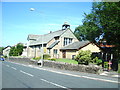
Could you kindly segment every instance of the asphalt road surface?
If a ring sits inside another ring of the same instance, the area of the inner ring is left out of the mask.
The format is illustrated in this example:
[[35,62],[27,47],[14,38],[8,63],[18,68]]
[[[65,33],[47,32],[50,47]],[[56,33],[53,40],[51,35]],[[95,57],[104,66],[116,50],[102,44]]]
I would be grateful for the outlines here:
[[66,71],[67,72],[63,72],[58,70],[52,70],[38,67],[34,67],[30,65],[23,65],[6,61],[2,62],[2,88],[61,88],[65,89],[76,88],[118,88],[118,83],[119,83],[117,78],[113,78],[102,76],[91,74],[86,75],[79,72],[79,74],[75,73],[71,73]]

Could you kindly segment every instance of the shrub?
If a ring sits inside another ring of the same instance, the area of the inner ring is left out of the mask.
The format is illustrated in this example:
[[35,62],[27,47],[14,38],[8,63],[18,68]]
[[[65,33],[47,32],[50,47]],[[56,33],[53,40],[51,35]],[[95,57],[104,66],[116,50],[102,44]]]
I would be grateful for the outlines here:
[[49,54],[44,54],[43,57],[43,59],[47,59],[51,57],[50,56]]
[[97,64],[97,65],[101,65],[102,64],[102,60],[97,57],[96,56],[93,60],[93,62]]
[[4,58],[7,58],[7,56],[4,56]]
[[118,65],[118,72],[120,75],[120,62]]
[[98,59],[96,63],[98,64],[96,65],[101,65],[102,64],[102,60],[100,59]]
[[104,68],[108,68],[108,62],[104,62]]
[[91,56],[92,54],[90,50],[86,50],[86,51],[81,50],[79,51],[77,56],[75,56],[75,60],[79,63],[77,64],[83,64],[87,65],[92,61]]
[[56,59],[54,58],[50,58],[47,60],[56,61]]
[[36,57],[32,59],[36,60],[40,60],[42,58],[40,57]]
[[11,47],[9,55],[12,56],[20,56],[22,54],[23,50],[23,44],[19,43],[15,46]]

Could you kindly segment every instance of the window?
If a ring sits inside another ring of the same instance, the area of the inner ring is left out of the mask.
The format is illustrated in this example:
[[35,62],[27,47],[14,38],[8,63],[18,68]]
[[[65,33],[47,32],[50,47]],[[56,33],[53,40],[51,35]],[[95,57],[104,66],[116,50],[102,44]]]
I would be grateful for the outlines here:
[[43,44],[43,47],[46,47],[47,44]]
[[63,46],[70,45],[68,44],[72,43],[72,38],[64,38],[64,42]]
[[54,54],[57,54],[57,49],[54,49],[53,53],[54,51]]
[[53,37],[55,38],[55,40],[59,40],[59,36]]

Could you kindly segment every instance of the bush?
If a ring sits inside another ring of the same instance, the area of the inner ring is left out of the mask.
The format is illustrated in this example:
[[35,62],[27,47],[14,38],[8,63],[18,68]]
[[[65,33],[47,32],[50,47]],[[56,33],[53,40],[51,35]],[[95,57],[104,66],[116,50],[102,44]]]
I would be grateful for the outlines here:
[[98,59],[96,63],[98,64],[96,65],[101,65],[102,64],[102,60],[100,59]]
[[108,68],[108,62],[104,62],[104,68]]
[[23,50],[23,44],[19,43],[15,46],[11,47],[9,55],[12,56],[20,56],[22,54]]
[[54,58],[50,58],[47,60],[56,61],[56,59]]
[[120,75],[120,62],[118,65],[118,72]]
[[47,59],[51,57],[50,56],[49,54],[44,54],[43,57],[43,59]]
[[36,60],[40,60],[42,58],[40,57],[36,57],[32,59]]
[[92,61],[91,56],[92,54],[90,50],[86,50],[86,51],[81,50],[79,51],[77,56],[75,56],[75,60],[79,63],[77,64],[82,64],[87,65]]
[[5,58],[7,58],[7,56],[2,56]]
[[102,64],[102,60],[97,57],[96,56],[93,60],[93,62],[97,64],[97,65],[101,65]]

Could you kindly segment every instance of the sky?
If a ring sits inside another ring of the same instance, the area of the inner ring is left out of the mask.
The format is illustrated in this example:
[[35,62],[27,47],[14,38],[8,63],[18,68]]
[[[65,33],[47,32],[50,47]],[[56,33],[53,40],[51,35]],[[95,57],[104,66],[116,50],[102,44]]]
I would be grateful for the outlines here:
[[[92,8],[92,2],[2,2],[2,41],[0,44],[0,46],[4,46],[5,47],[9,45],[12,46],[20,42],[23,43],[27,43],[27,38],[29,34],[33,34],[40,35],[49,33],[50,31],[54,31],[61,30],[64,23],[64,22],[68,22],[71,26],[70,27],[73,32],[77,26],[82,25],[82,21],[84,17],[84,13],[85,13],[89,14]],[[30,11],[30,8],[34,8],[34,11]]]

